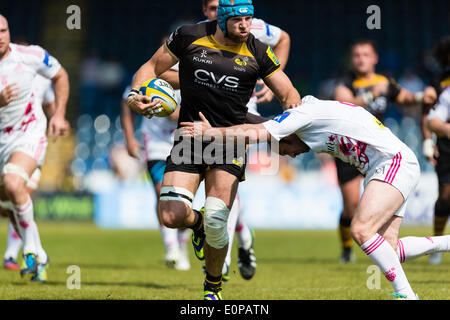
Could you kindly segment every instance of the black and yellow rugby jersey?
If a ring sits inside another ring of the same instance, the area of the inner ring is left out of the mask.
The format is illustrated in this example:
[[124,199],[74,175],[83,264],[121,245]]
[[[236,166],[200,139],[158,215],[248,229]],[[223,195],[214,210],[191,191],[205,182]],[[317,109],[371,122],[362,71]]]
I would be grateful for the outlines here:
[[250,98],[258,78],[268,78],[280,68],[280,64],[270,46],[265,45],[250,34],[246,42],[233,46],[225,46],[216,41],[214,37],[217,25],[216,21],[187,25],[178,28],[166,41],[167,50],[179,61],[179,76],[182,102],[180,111],[179,122],[200,120],[198,113],[202,112],[209,121],[213,127],[237,125],[245,122],[247,110],[246,105]]
[[372,90],[374,86],[383,83],[389,83],[389,88],[387,94],[378,97],[365,108],[370,112],[376,117],[381,120],[383,119],[386,111],[387,106],[389,102],[395,102],[397,97],[400,92],[401,88],[393,79],[380,74],[374,74],[370,79],[360,78],[357,77],[354,72],[349,72],[338,81],[338,85],[343,85],[351,90],[355,97],[363,94]]

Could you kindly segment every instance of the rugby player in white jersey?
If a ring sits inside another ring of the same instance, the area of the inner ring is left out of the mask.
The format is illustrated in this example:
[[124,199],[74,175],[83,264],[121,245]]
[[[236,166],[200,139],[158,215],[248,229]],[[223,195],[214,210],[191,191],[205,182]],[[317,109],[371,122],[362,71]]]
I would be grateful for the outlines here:
[[[32,90],[35,95],[35,105],[37,106],[41,105],[47,118],[50,118],[54,111],[55,107],[55,96],[51,85],[51,81],[39,75],[37,75],[33,82],[33,88]],[[17,262],[18,254],[22,245],[22,240],[16,231],[17,227],[10,221],[8,226],[7,245],[4,256],[4,269],[19,270],[20,268]],[[31,197],[33,193],[37,188],[40,179],[41,171],[39,166],[33,173],[27,184],[27,191]],[[13,220],[12,203],[9,201],[4,201],[0,201],[0,214]],[[39,273],[35,278],[41,281],[45,281],[47,278],[46,268],[41,268]]]
[[228,127],[212,128],[206,118],[200,113],[201,122],[182,122],[180,131],[181,135],[201,140],[222,139],[230,143],[243,142],[252,143],[270,141],[273,149],[277,148],[275,141],[279,141],[278,150],[279,154],[294,157],[311,150],[317,153],[327,153],[354,166],[365,176],[363,193],[351,226],[351,233],[354,240],[369,257],[381,270],[393,287],[395,299],[418,299],[411,287],[400,263],[425,254],[450,251],[450,236],[430,237],[406,237],[398,240],[399,230],[405,210],[408,197],[418,183],[420,175],[420,166],[413,152],[374,116],[362,107],[344,102],[319,100],[311,96],[307,96],[302,99],[302,104],[270,120],[257,124],[245,124]]
[[[121,121],[127,148],[129,155],[137,159],[146,161],[148,172],[152,181],[157,200],[156,210],[158,211],[159,196],[164,172],[166,164],[165,161],[169,155],[172,147],[174,138],[173,134],[176,129],[179,109],[167,117],[155,117],[151,119],[142,116],[141,128],[143,145],[142,147],[134,135],[134,130],[135,114],[133,114],[125,102],[131,87],[127,87],[123,94],[121,108]],[[187,243],[190,238],[190,229],[175,229],[169,228],[162,224],[160,219],[160,215],[157,214],[161,234],[165,249],[165,260],[167,267],[179,270],[190,270],[190,263],[187,252]],[[178,72],[176,68],[168,71],[161,77],[170,82],[172,76],[178,77]],[[175,90],[179,101],[180,99],[179,90]]]
[[67,134],[68,126],[65,117],[66,106],[69,94],[69,82],[67,73],[57,60],[39,46],[22,46],[11,43],[8,23],[5,17],[0,16],[0,167],[2,179],[2,188],[7,197],[13,204],[12,210],[17,224],[19,233],[23,241],[23,251],[25,266],[20,272],[21,276],[35,278],[40,269],[47,268],[48,264],[48,258],[40,243],[39,233],[33,217],[33,204],[26,187],[31,175],[42,162],[44,158],[47,141],[46,133],[47,127],[47,122],[40,106],[35,105],[35,96],[32,90],[33,81],[38,74],[46,78],[51,79],[55,94],[55,110],[49,122],[48,133],[55,141],[58,136]]

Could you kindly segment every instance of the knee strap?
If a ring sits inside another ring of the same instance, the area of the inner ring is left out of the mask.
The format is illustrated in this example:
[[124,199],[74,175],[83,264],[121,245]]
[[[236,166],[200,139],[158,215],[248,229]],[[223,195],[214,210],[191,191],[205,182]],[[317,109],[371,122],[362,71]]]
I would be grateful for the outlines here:
[[204,226],[206,238],[207,243],[212,247],[218,249],[224,248],[228,244],[229,240],[227,229],[228,218],[230,211],[226,205],[221,199],[213,197],[207,197],[205,203],[205,211]]
[[11,210],[12,212],[13,208],[13,205],[11,201],[7,200],[3,201],[4,200],[0,200],[0,208],[7,210]]
[[31,189],[36,190],[38,187],[39,182],[41,174],[41,172],[40,168],[37,168],[33,173],[29,179],[28,178],[27,187],[29,187]]
[[8,163],[3,167],[2,172],[2,176],[4,176],[6,174],[12,174],[17,175],[21,177],[27,182],[29,181],[29,176],[25,169],[15,164],[11,163]]
[[171,186],[162,186],[160,192],[160,196],[159,200],[162,201],[181,201],[185,203],[191,208],[192,208],[193,197],[194,197],[192,193],[188,190],[183,188]]

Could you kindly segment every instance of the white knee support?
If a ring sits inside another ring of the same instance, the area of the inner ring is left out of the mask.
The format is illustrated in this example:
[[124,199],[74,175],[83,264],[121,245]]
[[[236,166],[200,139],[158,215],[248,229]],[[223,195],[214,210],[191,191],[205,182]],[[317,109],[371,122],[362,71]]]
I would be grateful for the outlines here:
[[159,200],[162,201],[181,201],[185,203],[191,208],[192,208],[192,204],[194,195],[188,190],[183,188],[171,186],[162,186],[160,192],[160,196]]
[[33,173],[29,179],[27,183],[27,187],[31,189],[36,190],[38,187],[39,181],[41,176],[41,172],[40,168],[36,168]]
[[226,205],[221,199],[213,197],[207,197],[205,203],[204,227],[205,231],[206,239],[207,243],[212,247],[218,249],[224,248],[228,244],[229,240],[227,229],[228,218],[230,211]]
[[4,176],[6,174],[12,174],[17,175],[21,177],[28,183],[29,179],[29,177],[25,169],[15,164],[11,163],[8,163],[3,167],[2,172],[2,176]]
[[11,201],[7,200],[3,201],[4,200],[0,200],[0,208],[6,210],[11,210],[12,212],[13,208],[13,203]]

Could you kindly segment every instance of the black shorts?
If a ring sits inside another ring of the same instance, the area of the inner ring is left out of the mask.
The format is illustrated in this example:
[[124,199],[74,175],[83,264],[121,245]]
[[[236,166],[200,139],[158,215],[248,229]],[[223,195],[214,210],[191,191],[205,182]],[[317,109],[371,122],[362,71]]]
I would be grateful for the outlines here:
[[349,164],[344,162],[338,158],[334,158],[335,160],[337,171],[338,180],[341,185],[346,183],[352,180],[357,177],[362,175],[355,167]]
[[445,155],[441,155],[437,160],[437,164],[435,168],[437,174],[438,180],[439,185],[446,184],[450,184],[450,157]]
[[245,181],[246,158],[245,145],[235,145],[231,144],[225,145],[215,144],[195,141],[191,139],[181,139],[175,142],[170,154],[167,158],[165,172],[179,171],[184,172],[204,175],[206,171],[214,169],[219,169],[227,172],[237,177],[238,181]]

